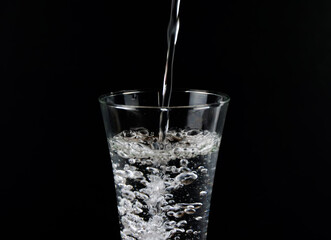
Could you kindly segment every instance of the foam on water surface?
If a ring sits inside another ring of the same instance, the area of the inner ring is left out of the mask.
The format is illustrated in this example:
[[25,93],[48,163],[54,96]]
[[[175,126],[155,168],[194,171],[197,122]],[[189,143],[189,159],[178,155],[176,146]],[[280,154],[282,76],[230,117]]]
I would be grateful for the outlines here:
[[142,128],[138,130],[125,131],[108,140],[110,149],[118,154],[121,158],[141,158],[143,159],[148,158],[153,159],[155,165],[163,160],[167,161],[178,158],[184,159],[189,158],[193,158],[198,155],[205,155],[218,149],[221,139],[216,133],[212,133],[208,131],[188,130],[174,131],[168,131],[163,142],[158,142],[159,139],[152,134],[154,133],[149,133],[147,129]]

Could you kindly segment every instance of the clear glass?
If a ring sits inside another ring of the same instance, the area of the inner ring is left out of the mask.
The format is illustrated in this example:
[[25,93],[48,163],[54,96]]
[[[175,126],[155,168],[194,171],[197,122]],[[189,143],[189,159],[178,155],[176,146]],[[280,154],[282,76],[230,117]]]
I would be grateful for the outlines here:
[[[134,240],[199,239],[206,239],[211,197],[221,137],[230,98],[225,94],[201,90],[183,90],[173,91],[169,107],[159,107],[160,92],[151,90],[135,90],[110,93],[102,96],[99,99],[110,152],[115,184],[121,235],[122,240]],[[163,141],[158,138],[160,115],[165,111],[169,114],[169,128]]]

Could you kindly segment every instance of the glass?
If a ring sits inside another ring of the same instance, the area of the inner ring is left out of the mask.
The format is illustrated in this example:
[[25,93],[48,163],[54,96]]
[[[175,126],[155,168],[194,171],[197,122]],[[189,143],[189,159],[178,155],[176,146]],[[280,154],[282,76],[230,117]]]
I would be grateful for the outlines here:
[[[187,239],[206,239],[209,213],[212,190],[222,132],[230,98],[224,94],[209,91],[197,90],[184,90],[172,91],[170,107],[159,107],[161,92],[150,90],[133,90],[116,92],[104,95],[99,98],[109,148],[110,152],[116,190],[121,236],[122,240],[130,240],[139,239],[146,240]],[[166,111],[169,118],[169,128],[163,140],[159,139],[159,129],[160,115]]]

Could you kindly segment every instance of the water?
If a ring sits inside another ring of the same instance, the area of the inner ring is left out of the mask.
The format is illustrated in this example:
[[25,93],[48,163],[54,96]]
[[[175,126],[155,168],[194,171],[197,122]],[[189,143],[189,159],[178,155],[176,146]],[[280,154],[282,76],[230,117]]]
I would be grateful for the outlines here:
[[185,239],[198,240],[206,239],[207,233],[208,215],[218,152],[221,137],[208,131],[188,130],[168,131],[163,142],[159,142],[157,137],[144,128],[140,128],[123,132],[108,140],[112,161],[118,204],[118,211],[120,219],[121,234],[122,240],[132,240],[136,239],[147,240]]
[[[179,16],[180,0],[172,0],[170,18],[167,31],[167,43],[168,45],[166,61],[162,90],[161,107],[165,107],[169,107],[171,98],[172,87],[173,81],[173,67],[175,51],[175,48],[178,36],[179,28]],[[169,126],[169,113],[166,108],[161,109],[160,119],[159,136],[159,141],[163,141]]]

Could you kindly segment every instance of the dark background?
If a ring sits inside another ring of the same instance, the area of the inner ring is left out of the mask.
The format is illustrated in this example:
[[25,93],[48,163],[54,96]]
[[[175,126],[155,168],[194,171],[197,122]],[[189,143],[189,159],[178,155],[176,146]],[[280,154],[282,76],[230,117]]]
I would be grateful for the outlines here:
[[[114,191],[105,135],[97,97],[104,93],[121,89],[160,88],[164,70],[166,47],[166,30],[169,16],[170,0],[118,1],[103,0],[91,1],[76,0],[58,1],[2,1],[0,3],[0,54],[1,104],[0,215],[4,223],[0,227],[4,239],[17,239],[21,237],[36,239],[119,239]],[[221,153],[215,185],[209,229],[210,239],[310,239],[330,239],[330,164],[331,22],[331,2],[327,0],[311,1],[296,1],[198,0],[183,0],[181,7],[181,26],[175,61],[175,88],[211,89],[228,93],[232,98],[224,131]]]

